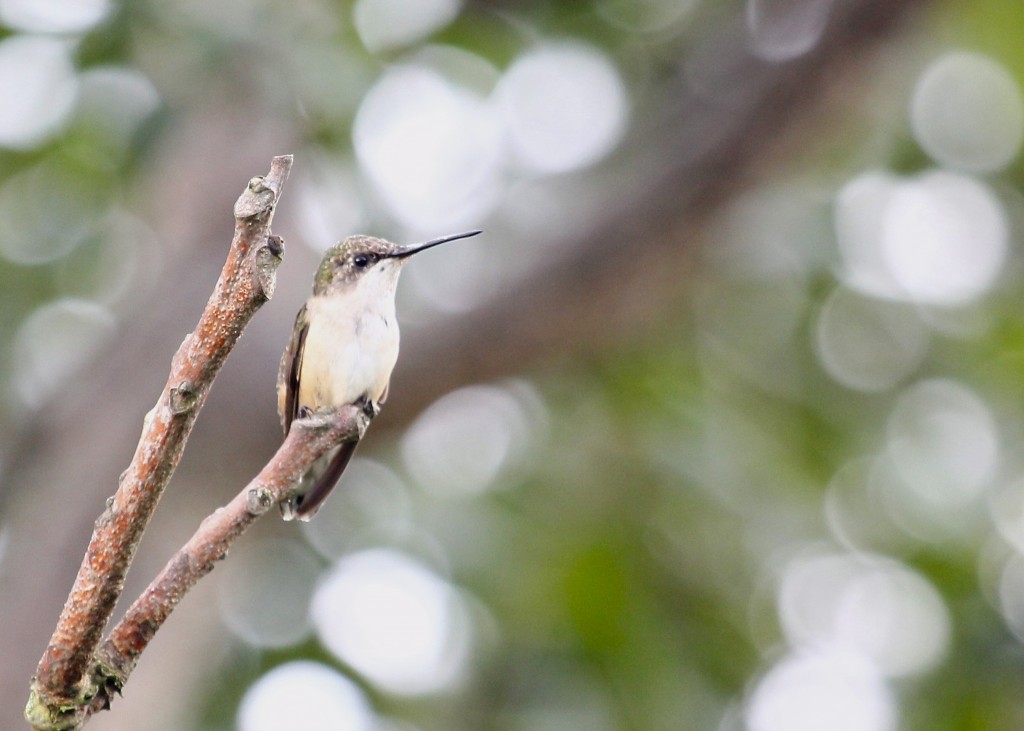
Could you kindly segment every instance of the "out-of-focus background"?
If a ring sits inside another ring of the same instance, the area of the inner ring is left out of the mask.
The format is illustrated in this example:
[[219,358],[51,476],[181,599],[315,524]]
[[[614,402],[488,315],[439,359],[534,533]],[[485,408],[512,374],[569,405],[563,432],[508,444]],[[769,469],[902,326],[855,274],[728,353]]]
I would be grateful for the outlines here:
[[399,293],[404,348],[387,403],[338,491],[309,526],[265,519],[181,605],[154,641],[120,699],[89,728],[268,731],[641,730],[786,731],[1005,730],[1024,728],[1024,275],[1021,141],[1024,136],[1024,7],[1016,0],[959,3],[918,0],[386,0],[269,2],[0,0],[0,728],[18,728],[29,680],[75,574],[93,522],[129,460],[177,345],[195,323],[228,249],[232,201],[275,154],[296,154],[274,229],[288,241],[275,298],[259,312],[220,376],[130,574],[126,598],[135,596],[203,517],[240,489],[280,443],[273,390],[277,363],[321,250],[346,234],[364,231],[407,243],[476,227],[487,233],[425,254],[407,267]]

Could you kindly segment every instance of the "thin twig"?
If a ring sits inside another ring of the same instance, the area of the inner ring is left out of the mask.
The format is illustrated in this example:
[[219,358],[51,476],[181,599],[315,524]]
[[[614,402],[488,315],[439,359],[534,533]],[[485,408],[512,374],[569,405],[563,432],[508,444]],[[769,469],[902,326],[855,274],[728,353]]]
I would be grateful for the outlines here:
[[79,727],[81,711],[99,691],[88,672],[105,626],[122,591],[126,575],[143,532],[181,456],[192,425],[205,400],[213,380],[242,331],[257,309],[272,296],[276,270],[283,252],[280,239],[269,235],[274,210],[291,167],[292,156],[274,157],[268,176],[252,178],[235,205],[235,232],[225,265],[195,330],[187,336],[172,359],[170,375],[158,401],[145,418],[142,435],[131,463],[120,478],[118,489],[95,524],[94,531],[76,579],[52,637],[38,665],[25,715],[34,728],[55,730]]
[[108,708],[113,693],[120,691],[149,642],[185,594],[224,557],[232,543],[257,519],[278,503],[293,496],[303,475],[316,460],[341,443],[360,439],[371,420],[361,407],[347,406],[332,413],[303,418],[293,422],[287,437],[272,459],[250,483],[227,504],[206,518],[187,543],[180,549],[126,613],[97,652],[94,673],[100,685],[99,693],[93,698],[89,713]]

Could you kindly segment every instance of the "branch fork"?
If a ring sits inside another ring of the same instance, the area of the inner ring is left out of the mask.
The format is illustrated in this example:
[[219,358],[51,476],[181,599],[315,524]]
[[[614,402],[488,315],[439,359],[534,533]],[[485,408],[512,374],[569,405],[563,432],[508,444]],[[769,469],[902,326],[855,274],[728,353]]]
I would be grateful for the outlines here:
[[293,163],[291,155],[273,158],[269,174],[252,178],[234,205],[235,231],[226,261],[196,329],[187,335],[172,359],[171,371],[158,402],[144,419],[142,434],[130,465],[120,477],[118,487],[94,525],[94,531],[77,576],[52,637],[38,665],[24,716],[36,730],[79,729],[95,711],[108,708],[113,694],[121,690],[144,648],[187,591],[221,559],[233,541],[274,505],[292,496],[304,472],[317,458],[343,442],[360,438],[371,418],[356,406],[297,419],[281,447],[259,474],[232,501],[209,516],[133,604],[104,641],[101,635],[123,590],[125,576],[147,524],[180,459],[189,434],[217,373],[252,315],[273,296],[277,269],[284,255],[284,241],[269,232],[273,215]]

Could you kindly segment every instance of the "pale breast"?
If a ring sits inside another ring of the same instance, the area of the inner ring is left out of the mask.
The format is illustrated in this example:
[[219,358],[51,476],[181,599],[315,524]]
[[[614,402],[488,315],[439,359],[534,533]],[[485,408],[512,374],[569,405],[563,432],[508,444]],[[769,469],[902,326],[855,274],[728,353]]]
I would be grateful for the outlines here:
[[315,298],[309,302],[310,326],[306,338],[299,384],[299,404],[315,409],[352,403],[365,395],[378,402],[386,388],[398,356],[399,334],[392,301],[366,303],[360,296],[358,289],[348,297]]

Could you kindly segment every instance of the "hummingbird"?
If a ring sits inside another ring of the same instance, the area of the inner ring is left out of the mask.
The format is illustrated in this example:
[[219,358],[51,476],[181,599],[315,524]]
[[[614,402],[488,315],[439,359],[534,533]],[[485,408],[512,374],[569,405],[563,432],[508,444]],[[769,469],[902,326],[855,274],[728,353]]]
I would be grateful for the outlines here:
[[[346,405],[357,405],[373,418],[387,398],[389,381],[399,353],[399,331],[394,300],[401,270],[412,255],[441,244],[478,235],[479,229],[404,246],[379,238],[364,235],[350,236],[326,251],[316,273],[311,296],[298,312],[290,341],[282,356],[277,382],[278,412],[286,436],[293,420],[307,414],[336,409]],[[310,520],[337,483],[350,460],[358,442],[354,441],[340,445],[318,461],[305,475],[297,497],[282,502],[280,507],[284,520]]]

